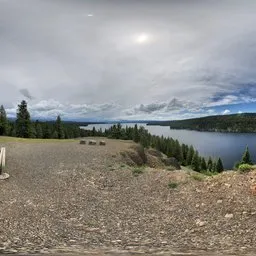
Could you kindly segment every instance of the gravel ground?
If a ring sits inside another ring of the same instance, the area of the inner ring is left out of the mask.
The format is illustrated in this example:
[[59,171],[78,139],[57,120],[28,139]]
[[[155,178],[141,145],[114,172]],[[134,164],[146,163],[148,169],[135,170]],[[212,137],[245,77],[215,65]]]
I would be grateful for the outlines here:
[[[79,142],[30,143],[26,142],[11,142],[3,144],[7,151],[7,171],[10,175],[10,179],[0,182],[0,252],[19,253],[44,253],[71,252],[76,253],[83,252],[83,255],[97,255],[123,255],[138,255],[133,252],[148,254],[177,255],[174,251],[192,253],[179,255],[205,255],[212,252],[233,253],[237,255],[245,255],[256,251],[256,197],[250,193],[250,186],[256,182],[256,173],[238,174],[231,172],[212,178],[202,180],[193,174],[186,171],[169,171],[161,169],[145,168],[142,174],[136,177],[132,172],[133,168],[123,164],[119,152],[129,149],[133,142],[106,140],[107,146],[99,146],[79,145]],[[176,189],[167,187],[170,182],[178,185]]]

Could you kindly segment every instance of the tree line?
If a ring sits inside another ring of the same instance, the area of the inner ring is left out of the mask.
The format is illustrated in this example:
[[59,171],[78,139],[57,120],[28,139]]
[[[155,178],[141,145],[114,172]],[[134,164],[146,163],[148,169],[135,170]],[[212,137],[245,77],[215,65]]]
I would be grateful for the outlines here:
[[137,124],[133,127],[128,127],[127,125],[124,129],[120,124],[116,124],[107,129],[103,131],[101,129],[97,131],[94,126],[92,130],[84,130],[84,136],[99,136],[106,137],[114,139],[131,140],[137,143],[139,143],[145,148],[151,147],[156,149],[163,153],[169,157],[173,157],[177,159],[181,165],[186,166],[190,166],[194,171],[201,172],[206,172],[219,173],[224,171],[223,163],[220,157],[216,161],[210,157],[207,159],[199,155],[198,151],[194,149],[192,145],[181,144],[179,141],[169,137],[168,138],[161,136],[152,135],[143,127],[138,127]]
[[251,132],[256,132],[256,113],[241,113],[243,114],[222,115],[210,116],[198,118],[189,119],[185,120],[169,121],[155,121],[148,124],[155,125],[170,126],[171,129],[184,129],[201,131],[220,132],[233,132],[237,133],[244,132],[244,133]]
[[[0,136],[6,136],[26,138],[55,139],[66,139],[91,136],[100,136],[115,139],[132,140],[137,143],[139,143],[145,148],[151,147],[156,149],[167,155],[169,157],[173,157],[177,159],[182,166],[189,166],[194,170],[198,172],[206,172],[204,171],[220,173],[224,170],[221,158],[215,159],[209,157],[207,159],[199,155],[198,151],[191,145],[181,144],[179,141],[169,137],[168,138],[161,136],[152,135],[143,127],[138,127],[137,124],[133,127],[122,127],[120,123],[112,126],[108,129],[102,130],[96,130],[94,126],[92,130],[81,129],[79,124],[70,122],[68,123],[62,122],[61,117],[58,115],[55,121],[45,121],[45,122],[37,120],[35,121],[31,120],[30,114],[27,106],[27,102],[23,100],[18,106],[16,116],[16,120],[8,120],[4,106],[0,106]],[[235,169],[239,169],[239,166],[246,167],[253,165],[250,155],[248,147],[247,147],[242,157],[241,161],[235,164]]]
[[5,109],[3,105],[0,108],[0,136],[6,136],[26,138],[54,139],[62,139],[77,138],[81,136],[81,130],[79,126],[75,124],[69,123],[63,123],[60,116],[57,116],[56,121],[48,122],[38,121],[40,120],[32,121],[31,119],[29,111],[28,112],[27,102],[23,100],[18,106],[16,116],[16,120],[12,121],[8,120]]

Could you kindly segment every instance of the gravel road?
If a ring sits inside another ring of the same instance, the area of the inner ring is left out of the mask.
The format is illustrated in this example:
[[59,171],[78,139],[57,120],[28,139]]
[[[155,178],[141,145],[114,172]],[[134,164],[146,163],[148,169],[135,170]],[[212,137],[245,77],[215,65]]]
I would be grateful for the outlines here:
[[[9,180],[0,182],[0,252],[17,253],[68,253],[88,255],[120,255],[138,255],[134,252],[156,255],[178,255],[176,252],[187,252],[180,255],[204,255],[218,252],[242,255],[253,252],[256,248],[256,197],[250,194],[250,185],[256,181],[256,173],[242,174],[230,173],[201,181],[194,178],[185,171],[171,171],[147,168],[137,178],[133,175],[132,168],[123,164],[120,157],[119,152],[130,148],[133,142],[107,140],[107,146],[99,146],[79,145],[79,142],[32,143],[26,142],[11,142],[3,144],[7,151],[7,172],[11,175]],[[177,188],[171,189],[167,186],[170,181],[178,184]]]

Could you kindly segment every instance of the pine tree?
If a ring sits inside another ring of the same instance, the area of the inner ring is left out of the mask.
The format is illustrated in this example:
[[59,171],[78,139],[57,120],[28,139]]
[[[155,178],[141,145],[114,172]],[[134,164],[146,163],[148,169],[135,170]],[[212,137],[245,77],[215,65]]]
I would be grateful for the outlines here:
[[213,162],[211,157],[209,157],[207,165],[207,170],[211,172],[213,171]]
[[180,144],[178,140],[175,140],[174,149],[175,147],[174,156],[181,164],[183,161],[183,155],[182,150]]
[[0,108],[0,136],[5,135],[9,134],[8,133],[8,122],[6,112],[3,105],[1,105]]
[[217,167],[217,165],[216,161],[213,161],[212,170],[212,172],[217,172],[216,165]]
[[133,141],[136,143],[138,143],[140,140],[138,128],[137,124],[135,124],[134,128],[133,137]]
[[216,164],[216,172],[218,172],[219,173],[224,171],[224,166],[223,168],[222,160],[219,158]]
[[61,119],[59,115],[58,114],[56,121],[56,125],[55,123],[56,128],[55,128],[57,132],[58,136],[57,138],[60,139],[64,139],[65,137],[65,135]]
[[186,159],[188,151],[188,149],[187,145],[183,144],[182,145],[181,147],[183,158],[182,164],[185,165],[186,165]]
[[43,138],[43,132],[42,127],[38,120],[37,120],[35,124],[36,133],[36,137],[39,138]]
[[58,132],[56,130],[52,133],[51,138],[55,139],[59,139]]
[[197,151],[195,151],[192,159],[191,166],[194,171],[199,172],[200,170],[199,160],[199,156]]
[[121,133],[122,127],[120,123],[118,123],[116,127],[116,139],[121,139],[121,135],[123,135]]
[[242,157],[242,159],[240,164],[247,164],[251,165],[254,163],[252,163],[250,155],[248,146],[247,146],[245,151]]
[[51,132],[52,134],[51,129],[48,123],[46,123],[43,130],[43,137],[44,139],[48,139],[51,138]]
[[30,138],[37,138],[37,134],[35,126],[32,122],[31,125],[31,133]]
[[194,153],[194,149],[193,146],[190,146],[188,151],[186,159],[187,165],[191,165]]
[[96,137],[96,130],[95,126],[93,126],[92,133],[93,138],[95,135]]
[[150,144],[150,139],[146,130],[142,127],[141,127],[139,131],[140,131],[140,144],[145,148],[149,148]]
[[30,116],[29,112],[27,108],[27,103],[24,99],[18,106],[16,122],[16,133],[17,137],[30,138],[31,136],[31,125]]
[[204,157],[202,157],[201,164],[201,169],[202,171],[206,171],[207,169],[207,167],[206,162]]

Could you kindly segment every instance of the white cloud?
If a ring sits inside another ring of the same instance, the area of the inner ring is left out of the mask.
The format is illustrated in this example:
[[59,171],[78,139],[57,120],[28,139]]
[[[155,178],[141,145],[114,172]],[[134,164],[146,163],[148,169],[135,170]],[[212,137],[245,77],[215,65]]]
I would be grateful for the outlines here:
[[[256,102],[256,75],[253,68],[256,63],[256,52],[254,46],[256,42],[256,28],[250,25],[256,22],[255,12],[256,4],[255,0],[248,0],[245,4],[238,0],[214,1],[167,1],[163,0],[155,1],[122,1],[117,6],[113,0],[105,1],[42,1],[38,0],[8,1],[1,0],[0,5],[0,33],[1,37],[0,60],[0,103],[6,105],[11,112],[13,102],[19,102],[23,97],[20,92],[34,99],[30,102],[32,114],[43,116],[50,116],[60,113],[70,118],[94,116],[109,118],[121,117],[146,118],[169,118],[173,116],[182,118],[187,111],[191,115],[204,115],[202,109],[242,102]],[[134,44],[134,36],[142,33],[150,35],[150,41],[146,44]],[[240,94],[239,89],[248,88]],[[151,10],[155,10],[153,18]]]
[[222,115],[226,115],[231,113],[231,111],[227,109],[223,111],[222,114]]

